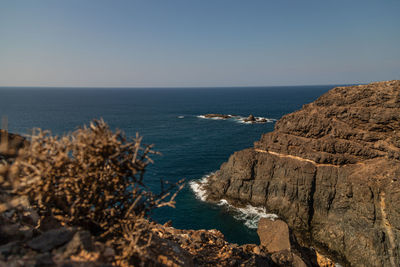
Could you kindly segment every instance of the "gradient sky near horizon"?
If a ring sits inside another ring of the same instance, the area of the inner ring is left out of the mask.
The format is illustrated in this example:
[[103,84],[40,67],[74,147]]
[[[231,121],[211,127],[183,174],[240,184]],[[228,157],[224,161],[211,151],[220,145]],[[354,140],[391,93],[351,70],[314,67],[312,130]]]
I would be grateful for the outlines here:
[[400,0],[380,0],[290,1],[254,0],[158,0],[129,1],[93,0],[71,0],[67,1],[49,0],[24,1],[16,0],[0,0],[0,86],[133,87],[263,86],[362,83],[381,80],[400,79]]

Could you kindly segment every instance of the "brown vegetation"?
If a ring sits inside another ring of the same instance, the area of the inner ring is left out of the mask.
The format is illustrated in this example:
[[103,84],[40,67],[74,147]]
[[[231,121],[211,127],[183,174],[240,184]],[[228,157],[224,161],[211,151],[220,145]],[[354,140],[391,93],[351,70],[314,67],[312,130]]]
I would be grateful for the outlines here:
[[[62,137],[52,136],[49,131],[35,130],[28,143],[22,137],[3,132],[0,154],[0,266],[259,266],[319,266],[314,251],[300,247],[294,239],[290,241],[288,234],[283,242],[291,245],[278,251],[270,251],[266,245],[247,244],[240,246],[225,241],[222,233],[216,230],[181,230],[173,228],[169,224],[161,225],[151,221],[148,215],[154,209],[164,206],[174,206],[177,193],[183,186],[183,180],[174,185],[162,181],[160,194],[154,194],[147,190],[144,179],[145,168],[152,162],[149,156],[153,152],[150,146],[142,145],[140,136],[130,140],[119,131],[112,132],[103,120],[95,120],[88,126]],[[18,139],[22,142],[10,142],[9,138]]]
[[149,156],[153,151],[151,146],[141,144],[142,138],[137,135],[133,140],[129,140],[121,131],[112,132],[107,124],[102,120],[94,120],[89,127],[84,127],[75,131],[69,135],[59,137],[51,135],[49,131],[35,129],[30,140],[30,144],[21,149],[13,164],[2,163],[1,185],[4,199],[6,194],[8,202],[4,201],[1,212],[13,206],[17,206],[23,202],[30,205],[29,210],[34,211],[38,214],[34,227],[38,229],[50,220],[64,226],[73,226],[88,230],[101,240],[112,240],[120,256],[115,258],[125,261],[141,252],[141,248],[151,242],[152,235],[148,228],[150,224],[144,219],[153,209],[165,206],[174,206],[177,192],[183,188],[183,179],[176,184],[161,181],[161,191],[158,195],[148,191],[143,181],[146,167],[152,161]]

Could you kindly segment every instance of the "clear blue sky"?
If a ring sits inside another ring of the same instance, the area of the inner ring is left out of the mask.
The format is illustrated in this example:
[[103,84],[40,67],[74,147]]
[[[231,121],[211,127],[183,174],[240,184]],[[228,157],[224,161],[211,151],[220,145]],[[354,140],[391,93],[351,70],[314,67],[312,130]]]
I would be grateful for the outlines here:
[[107,0],[64,0],[34,1],[0,0],[0,86],[97,86],[110,87],[217,86],[300,85],[309,84],[360,83],[381,80],[400,79],[400,0],[337,0],[333,1],[281,0],[192,0],[127,1]]

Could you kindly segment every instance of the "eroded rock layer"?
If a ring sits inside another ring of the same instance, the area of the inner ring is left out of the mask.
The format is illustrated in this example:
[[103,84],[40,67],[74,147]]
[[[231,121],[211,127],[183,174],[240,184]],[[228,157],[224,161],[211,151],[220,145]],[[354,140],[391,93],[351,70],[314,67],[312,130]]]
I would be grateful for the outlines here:
[[354,266],[400,266],[400,81],[388,81],[355,86],[334,88],[311,104],[304,105],[299,111],[286,115],[277,122],[273,132],[265,134],[253,147],[233,154],[210,179],[208,188],[210,201],[225,198],[230,202],[243,203],[266,207],[268,211],[276,213],[289,224],[296,234],[302,238],[304,242],[325,250],[345,263]]

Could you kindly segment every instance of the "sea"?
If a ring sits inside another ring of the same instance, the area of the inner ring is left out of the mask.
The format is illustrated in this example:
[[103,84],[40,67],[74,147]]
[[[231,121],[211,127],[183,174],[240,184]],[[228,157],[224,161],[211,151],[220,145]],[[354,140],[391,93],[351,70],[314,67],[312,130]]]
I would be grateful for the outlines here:
[[[156,193],[160,188],[160,179],[176,182],[181,179],[185,179],[186,185],[178,195],[176,201],[176,208],[165,207],[155,210],[151,215],[152,219],[160,223],[172,221],[172,226],[182,229],[217,229],[223,233],[227,241],[239,244],[259,242],[256,230],[258,220],[262,217],[276,218],[276,215],[268,214],[268,207],[255,207],[249,206],[238,209],[231,206],[224,199],[218,203],[209,203],[204,201],[204,194],[199,185],[209,175],[217,170],[236,151],[253,146],[253,142],[260,139],[262,134],[273,131],[275,122],[288,113],[298,110],[305,104],[313,101],[336,85],[322,85],[318,86],[241,87],[225,88],[49,88],[30,88],[4,87],[0,88],[0,116],[8,118],[8,128],[10,132],[29,136],[33,127],[47,129],[59,136],[75,130],[80,126],[89,124],[92,119],[102,118],[114,129],[120,129],[128,136],[134,137],[138,132],[142,137],[145,144],[154,144],[154,149],[162,153],[152,157],[155,163],[148,167],[145,176],[145,184]],[[209,113],[231,114],[239,116],[228,120],[207,119],[201,116]],[[245,123],[242,119],[250,115],[267,119],[267,123],[257,124]]]

